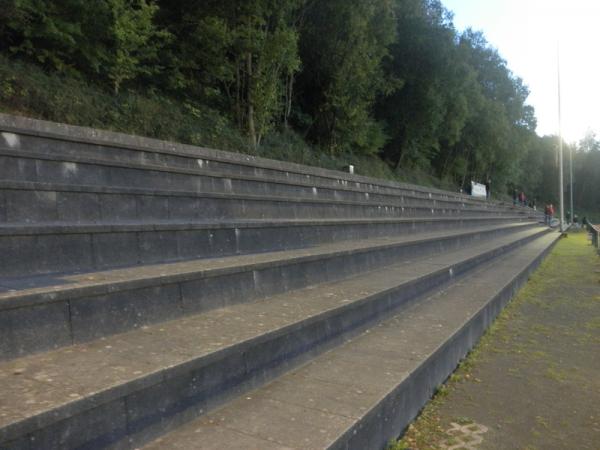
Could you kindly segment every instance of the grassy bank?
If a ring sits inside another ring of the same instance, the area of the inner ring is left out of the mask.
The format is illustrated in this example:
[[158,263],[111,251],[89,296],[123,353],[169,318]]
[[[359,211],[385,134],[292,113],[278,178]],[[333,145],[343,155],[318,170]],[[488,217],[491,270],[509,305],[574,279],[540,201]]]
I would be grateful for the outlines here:
[[144,92],[125,91],[118,94],[114,94],[81,79],[47,73],[37,66],[0,56],[0,112],[59,122],[110,130],[237,152],[331,169],[341,169],[349,164],[355,165],[357,174],[454,190],[452,185],[422,172],[396,173],[378,157],[359,157],[351,154],[331,155],[307,144],[301,136],[289,130],[276,131],[267,136],[259,149],[249,147],[247,140],[228,119],[217,111],[208,107],[159,95],[150,91]]

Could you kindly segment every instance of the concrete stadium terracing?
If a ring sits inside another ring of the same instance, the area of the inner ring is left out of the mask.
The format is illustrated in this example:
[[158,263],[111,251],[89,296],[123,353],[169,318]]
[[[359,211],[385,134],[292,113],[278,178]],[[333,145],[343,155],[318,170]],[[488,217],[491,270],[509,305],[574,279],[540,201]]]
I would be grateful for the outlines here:
[[539,224],[540,216],[531,209],[473,199],[460,194],[242,155],[0,114],[0,449],[74,448],[299,448],[381,448],[410,422],[560,236]]

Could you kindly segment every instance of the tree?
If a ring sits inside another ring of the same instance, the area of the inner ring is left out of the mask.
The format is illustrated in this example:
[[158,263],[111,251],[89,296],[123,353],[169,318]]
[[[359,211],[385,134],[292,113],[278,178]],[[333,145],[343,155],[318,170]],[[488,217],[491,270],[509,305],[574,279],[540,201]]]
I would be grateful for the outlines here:
[[460,140],[456,145],[467,162],[467,177],[463,177],[463,183],[468,178],[481,180],[493,175],[498,186],[517,181],[521,162],[526,153],[526,147],[535,127],[532,108],[524,105],[529,92],[520,79],[513,76],[506,66],[506,62],[499,56],[497,51],[489,46],[482,34],[468,30],[460,37],[459,46],[465,59],[477,74],[477,88],[478,92],[472,114],[466,123]]
[[262,138],[285,108],[283,101],[285,97],[284,82],[299,69],[300,63],[297,52],[298,36],[295,30],[290,24],[297,2],[254,1],[246,3],[248,14],[238,22],[235,32],[236,39],[235,46],[237,67],[236,74],[236,97],[239,122],[245,123],[253,146],[258,146]]
[[[394,169],[407,171],[418,170],[464,187],[471,180],[493,179],[496,192],[515,187],[542,201],[556,201],[556,137],[537,137],[535,111],[526,102],[529,92],[523,81],[511,72],[497,50],[490,46],[482,33],[471,30],[458,34],[453,25],[451,13],[437,0],[97,0],[0,0],[0,51],[10,58],[28,60],[64,77],[84,78],[118,94],[124,88],[154,92],[174,99],[197,119],[201,110],[211,110],[224,122],[234,121],[255,149],[267,134],[278,128],[290,128],[332,156],[343,153],[382,158]],[[576,204],[589,209],[600,208],[600,193],[595,184],[600,175],[600,142],[591,133],[580,142],[574,156]]]
[[153,22],[154,17],[158,8],[155,4],[146,0],[107,0],[112,17],[111,32],[111,51],[112,55],[106,67],[106,72],[116,94],[124,82],[134,79],[143,74],[149,75],[158,71],[159,52],[164,42],[169,36],[166,31],[157,29]]
[[401,166],[408,168],[418,168],[429,171],[434,160],[442,156],[442,146],[452,146],[458,139],[469,111],[469,104],[464,92],[474,83],[475,77],[469,67],[458,59],[459,55],[455,42],[455,31],[451,22],[451,16],[439,1],[408,0],[395,2],[394,6],[396,22],[397,38],[390,48],[391,57],[386,67],[389,76],[403,81],[401,88],[381,100],[378,106],[378,114],[386,123],[391,138],[384,152],[385,157],[397,169]]
[[170,84],[195,93],[204,100],[217,103],[229,110],[241,129],[247,132],[254,148],[259,145],[263,137],[278,120],[289,115],[291,96],[291,80],[300,67],[298,52],[298,36],[295,26],[295,17],[306,0],[254,0],[225,2],[208,0],[191,2],[163,2],[165,12],[161,14],[163,23],[171,22],[170,30],[175,36],[179,47],[172,50],[176,55],[177,66],[173,69],[178,82]]
[[357,151],[361,153],[376,153],[386,140],[381,123],[375,120],[373,111],[376,98],[389,92],[394,84],[384,76],[382,61],[388,54],[387,46],[394,40],[393,16],[390,0],[333,0],[325,2],[315,2],[308,8],[306,20],[301,30],[300,51],[303,67],[297,84],[301,99],[301,110],[313,119],[307,131],[310,139],[328,150],[331,154],[342,151]]
[[106,2],[90,2],[83,0],[4,0],[0,12],[0,32],[2,39],[0,45],[3,50],[36,62],[48,69],[75,76],[85,73],[89,75],[97,75],[99,68],[108,60],[104,41],[106,36],[105,31],[109,26],[109,12]]
[[585,136],[579,143],[573,159],[575,187],[574,190],[574,201],[577,206],[588,211],[600,211],[600,191],[598,188],[598,181],[600,178],[600,142],[592,131],[588,131]]

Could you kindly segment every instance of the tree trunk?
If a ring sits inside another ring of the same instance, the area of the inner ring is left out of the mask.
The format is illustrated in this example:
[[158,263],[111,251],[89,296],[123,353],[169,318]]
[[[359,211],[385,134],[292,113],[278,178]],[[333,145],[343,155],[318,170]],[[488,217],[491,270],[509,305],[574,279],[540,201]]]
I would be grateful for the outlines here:
[[452,149],[448,149],[446,153],[446,158],[445,156],[444,161],[440,174],[439,173],[441,179],[442,179],[446,177],[448,172],[448,167],[453,159],[454,155],[454,150]]
[[469,171],[469,166],[470,162],[469,161],[471,157],[472,151],[471,153],[471,149],[467,149],[466,162],[465,170],[463,176],[461,186],[462,188],[466,188],[465,183],[466,183],[466,179],[468,175]]
[[248,53],[246,58],[247,72],[247,84],[246,88],[247,92],[247,114],[248,130],[251,143],[254,149],[258,148],[257,147],[257,139],[255,126],[254,109],[252,94],[252,81],[253,69],[252,54]]
[[235,113],[238,127],[241,131],[243,128],[243,123],[241,103],[241,88],[242,90],[241,81],[241,77],[240,62],[238,58],[236,58],[236,92],[235,109]]
[[394,166],[394,171],[398,171],[398,170],[401,166],[405,156],[406,152],[404,149],[406,148],[406,138],[402,138],[402,143],[399,149],[399,153],[398,157]]
[[288,120],[291,113],[292,105],[293,88],[294,80],[294,74],[290,73],[286,78],[286,90],[285,88],[286,94],[285,100],[284,115],[284,127],[288,129]]
[[394,171],[398,171],[398,170],[401,166],[403,159],[404,153],[401,149],[398,157],[394,166]]
[[336,146],[337,146],[337,142],[335,130],[335,115],[333,120],[332,120],[330,129],[329,134],[329,150],[330,156],[334,157]]

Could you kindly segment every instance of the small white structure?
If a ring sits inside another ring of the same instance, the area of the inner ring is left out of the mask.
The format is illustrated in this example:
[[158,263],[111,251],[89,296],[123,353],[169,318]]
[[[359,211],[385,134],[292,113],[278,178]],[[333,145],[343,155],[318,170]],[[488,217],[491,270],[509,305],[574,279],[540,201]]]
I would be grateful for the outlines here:
[[471,181],[471,195],[475,197],[483,197],[483,198],[487,197],[487,193],[486,186],[482,184]]

